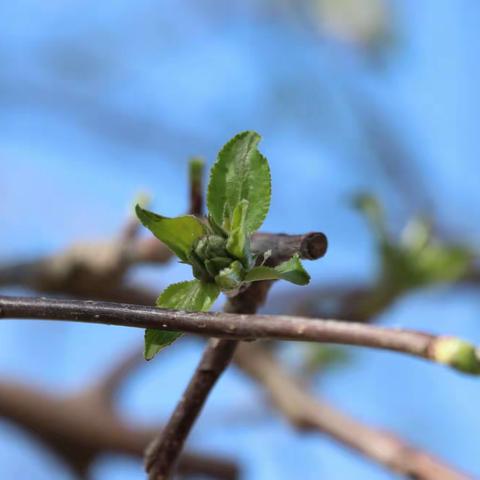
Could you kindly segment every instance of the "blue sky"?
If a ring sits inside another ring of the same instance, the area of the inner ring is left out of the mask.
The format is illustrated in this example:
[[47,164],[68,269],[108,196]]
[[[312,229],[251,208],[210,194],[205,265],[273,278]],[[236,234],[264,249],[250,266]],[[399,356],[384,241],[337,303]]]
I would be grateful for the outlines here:
[[[479,96],[478,26],[480,6],[470,1],[395,2],[395,40],[392,47],[374,56],[325,40],[303,15],[293,16],[285,3],[250,2],[182,1],[93,2],[20,0],[0,4],[0,165],[1,217],[0,260],[53,252],[79,238],[108,237],[117,231],[138,191],[151,192],[156,210],[172,215],[186,210],[186,158],[199,153],[211,163],[218,148],[237,131],[253,128],[263,135],[261,149],[270,160],[273,180],[273,201],[265,230],[299,232],[321,229],[329,235],[330,251],[325,259],[309,266],[315,284],[372,279],[375,273],[375,248],[363,221],[349,207],[349,197],[359,189],[380,194],[391,213],[395,230],[418,205],[405,205],[385,171],[386,161],[365,131],[365,112],[392,131],[409,158],[408,185],[421,188],[441,224],[478,246]],[[474,440],[480,427],[477,405],[479,381],[400,355],[355,349],[351,364],[320,377],[312,388],[360,419],[392,429],[413,442],[473,472],[480,472],[480,459]],[[349,478],[390,479],[392,475],[317,435],[299,435],[265,404],[262,393],[234,368],[222,378],[192,436],[191,444],[237,456],[245,466],[244,479]],[[83,386],[98,370],[97,366],[110,364],[142,340],[142,332],[118,328],[32,322],[2,322],[1,330],[0,374],[62,392]],[[191,339],[183,341],[139,371],[122,392],[119,405],[126,416],[146,422],[164,418],[176,402],[200,354],[201,344]],[[406,297],[382,317],[383,323],[457,334],[480,343],[477,293],[441,287]],[[17,475],[20,461],[24,478],[69,479],[65,469],[22,433],[3,422],[0,426],[0,473],[5,479]],[[109,457],[95,465],[94,479],[143,479],[140,462]],[[186,279],[190,272],[179,264],[160,270],[149,268],[135,273],[135,277],[161,290],[167,279]]]

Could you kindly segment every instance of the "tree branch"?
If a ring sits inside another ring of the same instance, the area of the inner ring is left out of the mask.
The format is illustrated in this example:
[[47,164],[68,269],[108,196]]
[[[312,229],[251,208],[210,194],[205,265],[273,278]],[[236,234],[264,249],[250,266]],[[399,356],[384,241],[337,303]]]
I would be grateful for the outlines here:
[[[142,456],[145,448],[154,436],[156,428],[145,428],[127,424],[118,415],[114,408],[112,391],[103,388],[102,383],[90,385],[77,392],[61,397],[11,381],[0,381],[0,415],[17,425],[24,428],[57,454],[81,478],[86,478],[92,462],[102,454],[113,452],[138,457]],[[185,452],[179,464],[179,472],[183,474],[201,474],[224,480],[234,480],[238,474],[238,468],[231,460],[219,457],[191,452]],[[127,364],[123,361],[104,377],[110,379],[110,373],[119,380],[119,370],[124,374],[129,373],[122,368]]]
[[[175,466],[186,439],[201,411],[212,389],[231,361],[239,342],[234,340],[211,338],[199,363],[180,401],[177,405],[166,427],[147,449],[145,456],[145,466],[150,480],[165,480],[169,478]],[[272,282],[265,281],[252,284],[249,288],[229,300],[224,307],[226,311],[241,313],[254,313],[265,300]]]
[[[200,361],[180,401],[177,405],[166,427],[148,448],[145,457],[145,466],[150,480],[166,480],[170,477],[186,439],[216,382],[229,364],[238,345],[238,341],[211,339],[208,344]],[[252,250],[256,253],[264,253],[269,250],[268,264],[274,266],[298,253],[303,259],[317,259],[325,254],[327,247],[327,240],[325,234],[313,232],[305,235],[279,235],[257,234]],[[252,284],[245,290],[230,298],[224,309],[231,314],[254,314],[260,305],[264,303],[272,282],[265,281]],[[235,323],[230,323],[229,330],[235,329]]]
[[149,479],[154,480],[167,479],[177,464],[178,458],[188,435],[203,407],[210,392],[219,378],[230,362],[238,342],[231,340],[210,339],[202,357],[188,385],[167,424],[161,432],[148,447],[145,453],[145,466]]
[[454,337],[434,335],[413,330],[389,328],[348,322],[276,315],[253,315],[230,313],[186,312],[137,305],[75,300],[0,296],[0,318],[64,320],[96,324],[102,324],[185,332],[235,340],[268,339],[321,342],[354,345],[395,351],[446,364],[469,373],[479,373],[480,359],[477,351],[470,344]]
[[474,477],[458,471],[431,455],[414,447],[392,433],[370,427],[348,416],[325,402],[314,398],[298,384],[294,377],[285,372],[269,352],[255,344],[242,343],[234,356],[237,365],[266,389],[277,409],[282,412],[291,424],[301,430],[314,430],[327,435],[353,450],[379,463],[396,472],[417,480],[468,480]]
[[[124,230],[119,237],[105,241],[91,241],[74,244],[58,254],[26,261],[8,263],[0,267],[0,286],[19,286],[31,288],[39,292],[58,293],[67,293],[86,298],[114,298],[114,290],[121,288],[129,288],[121,285],[129,268],[142,263],[167,263],[172,257],[172,253],[165,245],[153,237],[141,238],[130,238],[126,243]],[[271,249],[272,253],[268,265],[273,261],[281,262],[288,259],[299,251],[303,259],[315,259],[323,255],[327,248],[327,240],[324,234],[319,232],[313,232],[303,235],[257,233],[252,236],[252,251],[257,254]],[[194,188],[195,182],[191,182],[192,205],[190,211],[198,211],[198,191]],[[130,219],[125,228],[133,229]]]

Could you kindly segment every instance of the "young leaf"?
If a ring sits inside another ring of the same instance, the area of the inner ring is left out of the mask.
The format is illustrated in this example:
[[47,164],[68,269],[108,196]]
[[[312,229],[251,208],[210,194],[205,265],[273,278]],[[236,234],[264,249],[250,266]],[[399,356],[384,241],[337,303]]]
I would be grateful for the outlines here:
[[246,229],[246,220],[249,204],[247,200],[242,200],[235,208],[232,216],[231,231],[227,243],[226,248],[229,253],[240,260],[248,268],[250,254],[248,242],[248,235]]
[[196,240],[205,235],[205,227],[196,217],[189,215],[172,218],[164,217],[144,209],[137,205],[136,210],[137,216],[143,225],[149,229],[156,237],[168,246],[182,261],[187,262],[189,254]]
[[211,230],[213,234],[226,238],[228,237],[228,232],[222,228],[219,224],[216,223],[211,214],[208,214],[208,226]]
[[[218,287],[213,283],[204,283],[197,280],[189,281],[172,284],[163,291],[157,300],[156,305],[157,307],[189,311],[208,311],[218,296],[220,291]],[[145,333],[145,346],[144,355],[147,360],[151,359],[161,350],[172,343],[183,334],[181,332],[163,331],[152,329],[147,329]]]
[[249,271],[245,277],[245,281],[250,282],[264,280],[275,280],[282,279],[298,285],[305,285],[309,283],[310,277],[302,265],[298,253],[289,260],[275,267],[258,266]]
[[229,230],[234,210],[241,200],[247,200],[250,206],[245,219],[245,228],[248,233],[253,233],[261,226],[269,210],[271,193],[271,180],[269,167],[266,158],[261,155],[257,148],[260,137],[256,132],[247,131],[237,135],[222,148],[211,171],[207,197],[207,204],[210,213],[215,222],[225,228]]

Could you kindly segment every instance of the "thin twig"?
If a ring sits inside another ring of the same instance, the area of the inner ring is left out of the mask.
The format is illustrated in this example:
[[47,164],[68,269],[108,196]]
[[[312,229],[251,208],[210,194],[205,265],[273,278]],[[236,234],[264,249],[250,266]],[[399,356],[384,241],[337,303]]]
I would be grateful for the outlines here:
[[283,369],[269,352],[255,344],[242,343],[234,356],[236,364],[265,388],[277,409],[282,412],[290,423],[301,430],[314,430],[327,435],[335,440],[396,472],[417,480],[466,480],[474,478],[457,470],[430,454],[417,448],[391,433],[368,426],[348,416],[327,403],[314,398],[298,384],[297,380]]
[[267,339],[307,341],[353,345],[396,351],[443,363],[448,363],[442,355],[442,349],[449,342],[460,342],[468,344],[453,337],[435,335],[413,330],[381,327],[372,325],[340,321],[276,315],[253,315],[230,313],[186,312],[136,305],[77,300],[0,296],[0,318],[63,320],[97,324],[102,324],[185,332],[221,338],[241,340],[258,339]]

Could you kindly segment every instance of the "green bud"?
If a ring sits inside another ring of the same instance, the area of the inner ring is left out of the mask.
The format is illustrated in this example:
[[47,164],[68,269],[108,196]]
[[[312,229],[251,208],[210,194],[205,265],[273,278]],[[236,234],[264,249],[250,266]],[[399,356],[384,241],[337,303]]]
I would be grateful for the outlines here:
[[230,266],[236,260],[226,251],[226,239],[217,235],[208,235],[199,239],[195,245],[190,255],[190,262],[192,266],[194,276],[198,279],[207,282],[212,282],[219,273]]
[[205,267],[207,271],[211,276],[213,278],[222,270],[229,267],[232,262],[232,258],[221,257],[217,257],[209,260],[205,260]]
[[208,214],[208,227],[209,225],[211,231],[216,235],[226,238],[228,237],[228,233],[219,225],[217,224],[211,215],[212,214]]
[[195,278],[204,282],[208,282],[212,280],[213,277],[210,275],[205,266],[203,261],[199,258],[195,251],[192,251],[189,256],[188,261],[192,267],[192,271]]
[[208,235],[199,239],[194,249],[199,258],[203,260],[206,260],[218,257],[230,257],[226,249],[226,240],[220,236],[216,235]]
[[229,267],[222,270],[220,272],[215,278],[215,283],[223,290],[234,290],[240,286],[243,280],[245,272],[242,264],[238,261],[234,261]]
[[480,357],[478,352],[474,345],[460,339],[452,337],[441,337],[435,341],[432,351],[432,358],[436,361],[450,366],[465,373],[476,374],[480,374]]

